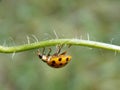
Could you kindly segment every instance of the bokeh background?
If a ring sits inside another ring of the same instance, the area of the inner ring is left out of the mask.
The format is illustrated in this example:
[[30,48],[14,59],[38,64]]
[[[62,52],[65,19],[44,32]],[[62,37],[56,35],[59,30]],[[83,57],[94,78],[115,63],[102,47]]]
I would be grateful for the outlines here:
[[[39,41],[41,41],[58,38],[69,38],[88,39],[88,35],[90,40],[98,41],[113,44],[120,45],[120,0],[0,0],[0,44],[4,46],[13,46],[22,45],[28,42],[28,38],[31,43],[36,42],[35,36]],[[91,48],[81,46],[73,46],[67,51],[72,57],[72,61],[68,65],[64,67],[59,69],[55,69],[50,67],[39,59],[36,54],[37,49],[23,52],[17,53],[13,56],[13,54],[0,54],[0,90],[120,90],[120,53],[116,52],[99,49]],[[54,54],[55,50],[55,46],[52,47]],[[63,51],[68,48],[64,46]],[[56,38],[55,32],[58,36]]]

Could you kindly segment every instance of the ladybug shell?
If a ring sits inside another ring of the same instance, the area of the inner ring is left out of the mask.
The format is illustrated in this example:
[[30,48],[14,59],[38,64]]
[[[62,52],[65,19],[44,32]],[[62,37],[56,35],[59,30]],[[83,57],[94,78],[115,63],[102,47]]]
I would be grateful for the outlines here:
[[64,66],[71,60],[71,56],[60,55],[58,56],[50,56],[47,62],[46,63],[50,66],[56,68],[60,68]]

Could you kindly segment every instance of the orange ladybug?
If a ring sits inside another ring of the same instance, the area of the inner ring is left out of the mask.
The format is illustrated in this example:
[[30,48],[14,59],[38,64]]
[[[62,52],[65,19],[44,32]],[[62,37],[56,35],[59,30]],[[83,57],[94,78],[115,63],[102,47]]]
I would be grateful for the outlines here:
[[56,52],[57,53],[55,53],[52,55],[50,55],[51,51],[51,48],[49,48],[49,51],[47,55],[45,55],[44,50],[45,52],[45,48],[44,47],[42,53],[40,53],[39,49],[37,53],[37,54],[40,59],[42,59],[42,61],[43,61],[49,65],[50,66],[56,68],[60,68],[64,66],[70,61],[72,57],[70,55],[66,55],[67,52],[65,51],[61,53],[60,53],[62,46],[58,46],[58,48]]

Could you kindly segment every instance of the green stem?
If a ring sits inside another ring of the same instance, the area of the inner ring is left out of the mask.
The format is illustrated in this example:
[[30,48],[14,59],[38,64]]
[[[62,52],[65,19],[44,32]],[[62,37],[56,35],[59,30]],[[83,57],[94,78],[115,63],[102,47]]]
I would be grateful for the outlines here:
[[28,44],[17,46],[10,47],[0,46],[0,53],[12,53],[25,51],[33,49],[45,47],[50,46],[54,46],[58,44],[66,44],[70,45],[85,46],[95,48],[99,48],[103,49],[116,51],[120,51],[120,46],[109,44],[104,43],[100,42],[86,40],[74,39],[53,39],[51,40],[43,41],[39,42],[35,42],[35,43]]

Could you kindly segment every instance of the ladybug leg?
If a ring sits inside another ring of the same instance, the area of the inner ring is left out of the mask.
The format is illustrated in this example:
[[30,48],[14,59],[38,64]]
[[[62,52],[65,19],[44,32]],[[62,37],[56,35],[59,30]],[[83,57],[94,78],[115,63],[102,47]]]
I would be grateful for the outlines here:
[[60,54],[60,55],[64,55],[68,52],[66,51],[65,51]]
[[41,54],[39,49],[38,48],[37,53],[38,56],[41,60],[42,58],[42,54]]
[[45,53],[44,54],[45,49],[44,47],[42,52],[41,54],[39,49],[37,50],[37,54],[40,59],[42,59],[42,58]]
[[69,44],[68,47],[69,48],[73,45]]
[[56,53],[53,55],[57,56],[59,56],[57,55],[61,52],[61,48],[64,46],[62,45],[58,45],[57,48]]
[[57,48],[57,52],[55,53],[59,54],[61,50],[61,47],[59,45]]
[[59,54],[60,53],[63,46],[64,45],[59,45],[58,47],[57,54]]
[[42,59],[42,61],[46,62],[46,60],[47,62],[45,53],[45,49],[44,47],[41,54],[39,49],[38,48],[37,54],[40,59]]
[[[68,52],[66,51],[65,51],[60,54],[60,55],[64,55]],[[70,46],[72,45],[68,45],[68,48],[72,47]]]
[[51,48],[49,48],[49,52],[48,52],[47,56],[50,56],[51,50],[52,52]]
[[45,46],[42,51],[42,55],[45,55]]

